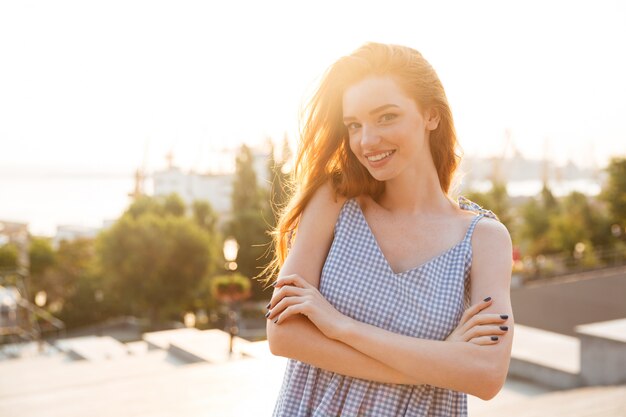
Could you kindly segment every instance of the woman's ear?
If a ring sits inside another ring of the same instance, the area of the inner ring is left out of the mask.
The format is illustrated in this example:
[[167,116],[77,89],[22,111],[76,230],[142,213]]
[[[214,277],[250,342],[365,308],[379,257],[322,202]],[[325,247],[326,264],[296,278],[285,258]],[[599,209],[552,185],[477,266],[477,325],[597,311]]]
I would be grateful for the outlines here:
[[426,111],[425,118],[426,129],[432,131],[436,129],[437,129],[440,120],[440,116],[438,111],[435,109],[431,108]]

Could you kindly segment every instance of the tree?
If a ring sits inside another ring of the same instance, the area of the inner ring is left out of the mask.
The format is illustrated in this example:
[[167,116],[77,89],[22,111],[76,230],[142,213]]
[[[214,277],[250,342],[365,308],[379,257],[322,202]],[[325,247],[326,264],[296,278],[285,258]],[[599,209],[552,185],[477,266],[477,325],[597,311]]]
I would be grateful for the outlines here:
[[552,218],[559,215],[559,207],[558,202],[547,185],[545,183],[539,196],[534,198],[530,198],[520,209],[520,213],[522,221],[520,227],[520,238],[526,245],[528,254],[534,256],[558,251],[559,249],[552,245],[548,235],[550,224]]
[[32,276],[40,275],[55,264],[55,252],[48,238],[40,237],[33,237],[30,242],[29,253],[30,272]]
[[[154,327],[166,318],[178,315],[191,299],[195,288],[208,271],[216,250],[211,248],[211,237],[209,231],[198,225],[197,219],[181,216],[180,205],[171,203],[177,198],[171,198],[158,201],[150,201],[144,198],[135,202],[113,226],[99,236],[97,245],[100,264],[110,291],[117,299],[127,314],[143,315],[147,313]],[[209,214],[202,220],[210,224]]]
[[77,239],[70,241],[61,241],[54,255],[55,262],[43,271],[40,282],[43,286],[39,289],[46,291],[48,300],[47,308],[65,322],[68,328],[80,326],[100,321],[117,313],[118,308],[113,299],[109,296],[104,297],[102,277],[97,267],[95,239]]
[[[236,158],[236,171],[233,184],[232,205],[233,217],[227,228],[227,234],[233,236],[238,242],[240,248],[237,259],[239,272],[248,277],[253,278],[258,275],[262,266],[264,256],[271,240],[267,232],[271,224],[264,216],[268,212],[266,191],[258,186],[256,174],[253,168],[253,156],[250,148],[243,144]],[[268,294],[264,293],[262,284],[254,279],[252,287],[252,298],[256,300],[267,298]]]
[[579,192],[572,192],[564,198],[561,204],[562,209],[558,215],[553,215],[550,220],[548,235],[552,245],[556,250],[565,252],[569,254],[573,253],[577,243],[583,243],[588,248],[587,252],[590,252],[592,246],[604,246],[608,244],[610,239],[610,227],[607,220],[603,217],[601,212],[590,203],[590,199],[584,194]]
[[195,200],[192,206],[192,215],[194,220],[199,227],[211,234],[216,233],[216,227],[218,218],[217,215],[211,206],[209,202],[202,200]]
[[484,208],[490,210],[497,215],[500,221],[513,233],[512,222],[513,224],[513,218],[511,215],[510,200],[507,191],[505,183],[499,182],[493,182],[490,190],[484,193],[470,191],[464,195],[465,197],[478,204]]
[[125,214],[132,216],[133,218],[137,218],[147,213],[152,213],[159,216],[172,215],[178,217],[184,216],[186,209],[185,204],[181,197],[177,193],[173,193],[166,196],[151,197],[149,196],[141,196],[134,200],[133,202],[126,211]]
[[606,169],[608,175],[608,179],[601,193],[601,198],[607,202],[612,219],[615,223],[620,224],[622,228],[626,227],[626,158],[612,158]]
[[218,216],[208,201],[200,200],[195,200],[192,206],[192,217],[197,226],[199,227],[207,233],[209,240],[209,246],[210,260],[207,272],[208,275],[213,274],[219,267],[221,257],[220,252],[222,237],[217,229]]
[[0,269],[3,268],[12,269],[17,268],[18,260],[18,248],[13,244],[9,243],[4,245],[0,246]]

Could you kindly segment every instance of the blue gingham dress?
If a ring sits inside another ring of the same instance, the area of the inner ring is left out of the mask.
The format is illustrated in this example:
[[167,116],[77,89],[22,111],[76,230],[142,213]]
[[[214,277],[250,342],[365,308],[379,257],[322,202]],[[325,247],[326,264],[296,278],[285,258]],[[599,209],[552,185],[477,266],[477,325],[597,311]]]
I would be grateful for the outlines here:
[[[461,196],[458,206],[478,213],[472,220],[464,238],[453,247],[419,266],[400,273],[393,272],[379,247],[359,205],[354,198],[346,200],[335,224],[334,239],[322,270],[319,291],[338,311],[354,319],[400,334],[425,339],[444,340],[456,327],[464,311],[470,305],[469,288],[469,274],[472,260],[471,237],[477,222],[484,216],[498,218],[491,212]],[[272,417],[332,417],[463,416],[467,416],[467,398],[465,393],[428,385],[406,385],[383,383],[350,377],[321,369],[289,358],[279,396]]]

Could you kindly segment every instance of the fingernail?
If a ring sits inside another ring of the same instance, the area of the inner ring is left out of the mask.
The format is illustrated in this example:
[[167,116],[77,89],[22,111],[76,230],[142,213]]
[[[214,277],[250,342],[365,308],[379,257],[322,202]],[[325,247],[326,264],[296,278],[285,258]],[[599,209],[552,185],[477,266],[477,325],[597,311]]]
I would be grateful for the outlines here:
[[508,330],[508,326],[500,326],[500,329],[506,331]]
[[503,319],[508,319],[508,315],[504,314],[505,315],[501,315],[499,316]]
[[266,305],[266,309],[267,309],[271,306],[271,302]]
[[483,300],[485,302],[492,300],[491,299],[491,297],[488,297]]
[[266,318],[270,315],[270,311],[269,311],[265,314],[265,318]]
[[274,319],[274,323],[277,323],[278,319],[277,317],[275,321]]
[[271,286],[275,287],[277,283],[277,281],[275,281],[271,284]]
[[491,336],[491,340],[493,341],[497,341],[498,339],[498,337],[496,336]]

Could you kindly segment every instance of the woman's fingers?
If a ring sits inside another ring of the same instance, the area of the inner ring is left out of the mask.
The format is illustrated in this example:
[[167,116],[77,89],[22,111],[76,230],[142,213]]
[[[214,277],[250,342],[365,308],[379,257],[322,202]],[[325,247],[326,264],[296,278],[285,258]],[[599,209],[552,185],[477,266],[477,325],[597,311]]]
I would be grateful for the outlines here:
[[270,302],[267,306],[268,309],[273,309],[280,301],[286,297],[304,295],[304,289],[295,286],[289,285],[284,285],[275,290]]
[[500,336],[506,334],[508,331],[508,326],[486,325],[480,325],[472,328],[467,332],[463,336],[465,341],[471,341],[472,339],[484,336]]
[[273,321],[279,315],[288,307],[291,305],[302,302],[304,299],[304,297],[298,296],[288,296],[290,297],[285,297],[277,303],[274,307],[270,308],[270,309],[266,315],[266,318]]
[[293,274],[280,277],[273,283],[271,285],[278,288],[284,285],[290,285],[302,288],[306,288],[311,285],[305,280],[297,274]]
[[465,311],[460,320],[459,325],[461,326],[467,322],[470,318],[489,306],[492,302],[492,297],[488,297],[481,301],[471,306]]
[[462,333],[466,333],[473,327],[479,325],[492,324],[499,325],[503,325],[508,319],[508,315],[504,314],[494,314],[491,313],[487,314],[477,314],[472,317],[463,325],[461,329]]
[[479,345],[493,345],[498,343],[501,337],[493,335],[495,336],[482,336],[471,339],[469,342],[472,343]]
[[304,307],[303,301],[305,301],[304,297],[286,297],[273,309],[269,311],[267,318],[277,324],[283,323],[285,319],[293,315],[301,313]]

